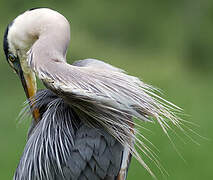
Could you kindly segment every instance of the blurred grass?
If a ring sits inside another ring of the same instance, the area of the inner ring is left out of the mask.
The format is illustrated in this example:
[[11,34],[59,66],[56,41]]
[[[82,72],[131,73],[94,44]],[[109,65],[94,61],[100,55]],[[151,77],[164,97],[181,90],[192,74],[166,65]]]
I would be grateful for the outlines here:
[[[185,119],[199,125],[201,127],[189,126],[200,134],[210,140],[205,140],[189,132],[189,134],[201,145],[196,145],[189,139],[180,134],[184,142],[171,133],[171,137],[181,155],[185,158],[186,164],[181,158],[157,124],[145,124],[144,126],[152,131],[143,133],[159,150],[158,155],[163,166],[170,175],[165,179],[179,180],[198,179],[211,179],[213,176],[212,168],[213,156],[213,146],[212,142],[213,136],[212,129],[213,125],[212,116],[213,89],[212,76],[212,45],[213,35],[209,32],[213,25],[211,19],[213,12],[213,3],[210,1],[174,1],[144,1],[124,2],[120,0],[116,1],[99,1],[95,0],[87,1],[73,1],[67,2],[48,0],[50,1],[10,1],[2,0],[0,9],[1,35],[0,40],[2,41],[4,29],[9,22],[16,16],[27,9],[41,6],[50,7],[57,10],[66,16],[71,23],[71,43],[67,57],[69,63],[78,59],[89,58],[97,58],[124,69],[130,74],[140,77],[144,81],[162,89],[164,93],[164,97],[182,107],[188,116],[184,116]],[[29,122],[19,124],[16,120],[19,113],[25,100],[24,94],[18,78],[11,70],[6,62],[3,52],[1,50],[0,73],[0,174],[0,179],[11,179],[19,160],[26,142],[26,135]],[[128,179],[152,179],[148,173],[133,159],[129,172]],[[148,161],[150,167],[160,179],[164,179],[155,165]]]

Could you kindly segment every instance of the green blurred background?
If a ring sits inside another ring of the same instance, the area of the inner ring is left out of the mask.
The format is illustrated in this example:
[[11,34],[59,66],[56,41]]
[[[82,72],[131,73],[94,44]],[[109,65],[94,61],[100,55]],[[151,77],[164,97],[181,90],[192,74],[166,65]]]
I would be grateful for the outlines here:
[[[1,32],[0,41],[3,41],[3,33],[8,23],[19,14],[32,7],[50,7],[59,11],[71,22],[71,42],[67,58],[71,64],[74,60],[88,58],[97,58],[124,69],[130,74],[137,76],[149,83],[162,89],[164,93],[163,97],[175,103],[184,109],[185,116],[183,118],[200,126],[188,126],[208,139],[204,139],[188,131],[189,135],[197,141],[200,145],[194,143],[179,132],[178,133],[183,141],[174,134],[170,133],[172,141],[174,142],[179,153],[183,156],[184,160],[180,156],[157,124],[145,124],[145,127],[151,130],[151,132],[143,131],[147,138],[160,150],[156,151],[158,155],[161,163],[169,174],[169,176],[163,177],[158,169],[152,162],[146,161],[159,179],[186,180],[213,179],[213,146],[212,142],[213,136],[212,130],[213,126],[212,112],[213,92],[212,76],[213,60],[213,0],[166,0],[162,1],[156,0],[136,0],[132,1],[116,0],[93,0],[87,1],[79,0],[61,1],[45,0],[30,1],[12,0],[14,1],[1,0],[0,5],[0,30]],[[26,135],[29,121],[18,123],[17,118],[25,100],[25,95],[16,75],[11,70],[7,64],[2,50],[1,49],[0,75],[0,180],[8,180],[12,178],[25,144],[26,140]],[[128,179],[132,180],[153,179],[134,159],[129,170]]]

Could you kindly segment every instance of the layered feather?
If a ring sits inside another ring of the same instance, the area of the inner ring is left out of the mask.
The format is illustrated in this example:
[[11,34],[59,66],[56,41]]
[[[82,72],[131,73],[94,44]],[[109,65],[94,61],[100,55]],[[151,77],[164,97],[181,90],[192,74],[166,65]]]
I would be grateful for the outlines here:
[[142,121],[149,122],[156,120],[160,125],[165,133],[170,127],[168,122],[170,122],[176,126],[180,127],[179,118],[175,115],[175,111],[181,111],[181,109],[175,105],[165,100],[156,94],[155,93],[156,89],[151,86],[144,83],[136,77],[128,75],[122,70],[100,61],[92,59],[82,60],[71,65],[61,61],[49,60],[45,60],[45,67],[40,61],[31,59],[31,67],[37,75],[44,83],[46,87],[52,90],[59,96],[65,99],[65,101],[69,103],[72,108],[74,108],[80,118],[90,125],[98,124],[103,127],[121,143],[125,146],[128,147],[135,158],[154,176],[154,175],[142,159],[136,150],[133,142],[136,142],[136,144],[142,152],[146,154],[150,159],[154,159],[155,163],[159,166],[159,164],[152,153],[146,145],[138,138],[137,134],[144,136],[135,130],[136,123],[131,118],[136,118]]

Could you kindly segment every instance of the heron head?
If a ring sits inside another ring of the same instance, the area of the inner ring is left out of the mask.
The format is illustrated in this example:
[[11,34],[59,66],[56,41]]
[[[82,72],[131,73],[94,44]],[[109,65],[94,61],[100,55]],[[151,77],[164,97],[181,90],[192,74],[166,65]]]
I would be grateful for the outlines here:
[[[26,94],[29,99],[35,94],[36,90],[36,80],[35,75],[32,69],[29,64],[30,55],[29,55],[34,46],[34,57],[36,56],[39,57],[34,59],[41,60],[37,64],[46,59],[54,59],[56,55],[56,60],[65,59],[66,51],[69,41],[69,23],[64,16],[57,12],[51,9],[47,8],[35,8],[26,11],[15,18],[8,26],[5,32],[4,39],[4,50],[8,63],[19,76],[20,78]],[[42,58],[38,55],[43,55]],[[63,34],[63,36],[60,35]]]
[[3,41],[4,50],[7,61],[12,69],[16,72],[20,79],[22,83],[22,85],[25,91],[27,98],[30,98],[35,95],[36,91],[36,81],[35,76],[32,70],[28,67],[27,62],[27,52],[30,48],[31,44],[28,42],[24,42],[25,40],[24,39],[20,40],[21,29],[17,28],[16,18],[12,23],[10,23],[6,29],[4,36],[4,43]]
[[[37,37],[35,33],[34,35],[32,31],[33,30],[29,31],[29,24],[27,18],[27,13],[25,12],[14,19],[7,27],[4,36],[3,45],[5,54],[7,61],[12,69],[16,72],[20,79],[26,95],[29,100],[31,101],[31,96],[32,98],[35,94],[37,90],[36,80],[34,72],[31,69],[28,65],[27,60],[27,53],[33,44],[37,39]],[[35,118],[35,112],[33,115],[34,115]]]
[[[35,95],[37,89],[36,88],[36,80],[34,72],[31,69],[28,64],[27,55],[27,53],[38,38],[39,34],[39,28],[40,27],[36,26],[36,21],[38,21],[38,14],[37,17],[35,12],[32,12],[36,9],[32,9],[26,11],[15,18],[7,27],[4,36],[4,43],[3,41],[5,55],[7,60],[9,64],[12,68],[18,75],[21,81],[26,94],[27,98],[30,98]],[[39,14],[39,12],[36,13]]]

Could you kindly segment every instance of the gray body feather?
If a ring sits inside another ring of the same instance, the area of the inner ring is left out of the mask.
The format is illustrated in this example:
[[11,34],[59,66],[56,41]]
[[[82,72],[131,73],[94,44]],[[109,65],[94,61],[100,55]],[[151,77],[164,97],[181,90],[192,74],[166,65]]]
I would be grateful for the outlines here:
[[81,121],[75,112],[63,99],[58,97],[49,90],[42,90],[37,93],[36,99],[36,103],[34,107],[39,109],[41,114],[41,118],[38,124],[30,130],[29,137],[24,152],[17,169],[13,180],[83,180],[99,180],[103,179],[114,180],[118,175],[121,165],[123,150],[123,146],[113,137],[102,128],[100,127],[91,127]]

